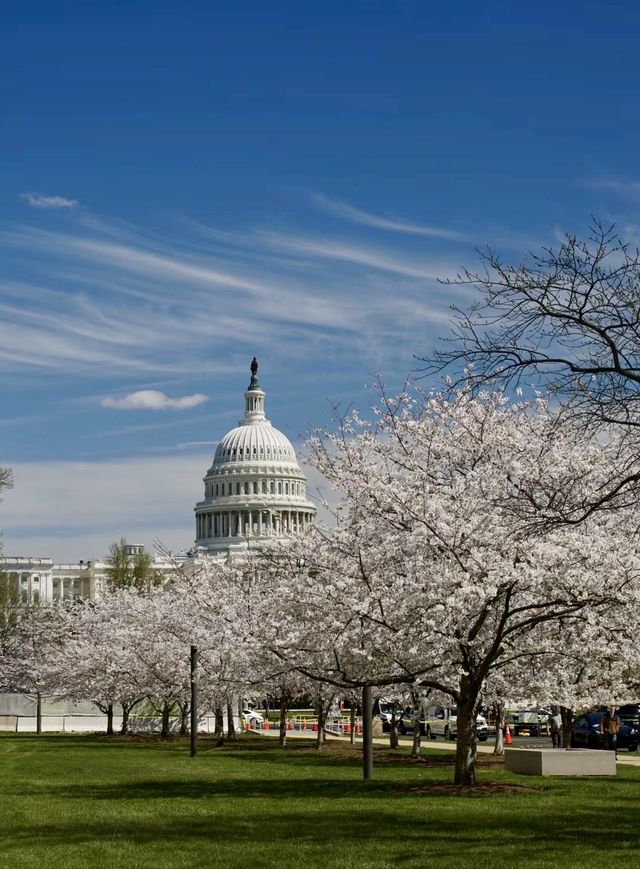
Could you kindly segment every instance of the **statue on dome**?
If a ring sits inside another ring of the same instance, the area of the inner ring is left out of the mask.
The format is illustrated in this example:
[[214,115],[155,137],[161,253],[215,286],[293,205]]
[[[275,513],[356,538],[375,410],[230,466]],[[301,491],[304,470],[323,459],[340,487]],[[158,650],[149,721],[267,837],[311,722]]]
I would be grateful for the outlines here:
[[249,390],[259,389],[258,378],[257,380],[258,363],[256,357],[254,357],[251,363],[250,369],[251,371],[251,378],[249,386]]

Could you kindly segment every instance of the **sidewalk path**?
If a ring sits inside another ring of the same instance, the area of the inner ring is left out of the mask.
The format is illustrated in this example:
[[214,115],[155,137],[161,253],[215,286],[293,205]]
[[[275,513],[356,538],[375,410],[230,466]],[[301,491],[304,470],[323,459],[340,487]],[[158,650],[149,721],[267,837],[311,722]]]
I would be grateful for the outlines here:
[[[423,740],[422,747],[434,748],[440,750],[454,751],[456,746],[455,741],[443,741]],[[617,764],[640,767],[640,754],[618,753]],[[287,731],[287,739],[294,738],[303,738],[312,739],[315,734],[311,731]],[[476,747],[478,753],[487,754],[493,754],[493,745],[480,744]],[[326,738],[350,743],[350,737],[328,733]],[[389,745],[389,737],[374,737],[372,742],[376,745]],[[278,737],[279,733],[277,729],[266,731],[252,731],[268,737]],[[400,740],[400,746],[409,746],[411,742]],[[361,736],[356,736],[356,745],[362,742]]]

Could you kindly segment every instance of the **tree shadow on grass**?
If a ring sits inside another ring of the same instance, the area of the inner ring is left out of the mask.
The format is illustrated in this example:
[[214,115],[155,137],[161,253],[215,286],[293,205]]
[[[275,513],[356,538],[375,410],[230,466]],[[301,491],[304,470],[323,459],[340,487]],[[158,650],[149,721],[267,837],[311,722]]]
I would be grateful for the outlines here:
[[402,865],[423,867],[430,857],[446,855],[449,865],[456,865],[456,857],[494,853],[499,845],[501,861],[487,865],[505,865],[508,858],[521,865],[534,854],[540,865],[555,865],[544,860],[558,853],[571,854],[575,860],[587,851],[600,853],[609,863],[614,855],[627,854],[639,844],[638,835],[621,834],[621,826],[629,828],[637,823],[636,811],[619,807],[554,817],[540,811],[493,815],[489,824],[482,812],[468,813],[462,803],[460,812],[438,813],[434,820],[428,811],[420,813],[404,807],[404,812],[389,811],[379,804],[373,813],[363,804],[336,810],[328,800],[279,813],[256,809],[240,815],[231,811],[229,804],[215,802],[210,808],[200,802],[197,817],[186,814],[180,817],[159,811],[149,818],[114,818],[67,822],[62,817],[54,823],[13,827],[3,843],[3,853],[10,858],[35,845],[51,848],[108,842],[113,845],[126,842],[141,845],[156,843],[175,848],[198,845],[214,850],[225,846],[240,849],[246,854],[256,853],[256,847],[281,846],[285,865],[291,865],[292,852],[298,847],[322,849],[351,844],[365,857],[368,851],[383,848],[384,853],[409,862]]
[[637,780],[612,779],[606,782],[606,797],[602,792],[602,783],[597,780],[554,779],[505,775],[480,776],[477,788],[455,788],[451,779],[435,771],[418,779],[396,778],[376,779],[366,782],[358,777],[326,777],[297,775],[294,767],[291,775],[268,776],[269,768],[254,775],[207,778],[207,770],[194,768],[187,778],[158,777],[127,781],[89,781],[59,784],[50,782],[23,782],[19,787],[11,789],[11,796],[45,798],[53,801],[60,800],[119,804],[136,801],[228,799],[302,802],[316,798],[330,798],[334,803],[357,799],[376,801],[403,797],[419,801],[428,798],[459,801],[481,797],[488,798],[490,807],[493,797],[499,798],[512,788],[509,798],[516,807],[520,799],[552,798],[555,807],[558,800],[567,801],[568,807],[578,807],[584,804],[602,804],[612,800],[637,814],[640,797]]
[[329,797],[333,800],[343,800],[362,795],[363,791],[371,798],[387,796],[397,789],[397,782],[369,782],[329,779],[234,779],[210,781],[199,778],[179,781],[173,779],[152,779],[126,783],[88,783],[77,785],[25,784],[12,792],[18,796],[35,796],[69,800],[122,802],[138,800],[178,799],[197,800],[212,798],[267,799],[303,800],[316,796]]
[[12,734],[0,735],[0,750],[16,748],[20,749],[69,750],[94,750],[112,748],[138,750],[147,746],[151,748],[161,746],[182,748],[184,743],[160,740],[160,737],[139,739],[135,737],[107,736],[103,734],[75,734],[61,733],[37,735],[32,733],[26,734]]

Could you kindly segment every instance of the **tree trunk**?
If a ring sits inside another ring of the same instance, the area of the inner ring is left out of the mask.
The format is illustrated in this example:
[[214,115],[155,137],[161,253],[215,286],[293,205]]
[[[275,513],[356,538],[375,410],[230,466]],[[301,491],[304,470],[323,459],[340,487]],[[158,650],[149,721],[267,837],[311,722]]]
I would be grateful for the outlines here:
[[389,738],[390,749],[397,749],[399,744],[398,731],[397,721],[396,716],[395,710],[393,710],[390,721]]
[[357,709],[355,704],[352,700],[350,712],[350,741],[351,745],[355,745],[356,729],[356,717]]
[[36,698],[36,730],[37,734],[42,734],[42,702],[41,693],[37,691]]
[[171,705],[165,700],[162,705],[161,720],[161,728],[160,737],[164,739],[168,738],[170,734],[170,712],[173,704]]
[[106,736],[114,736],[113,719],[113,704],[109,704],[107,707],[107,721]]
[[411,755],[414,759],[420,757],[421,745],[421,719],[422,715],[420,709],[414,709],[412,718],[413,724],[413,735]]
[[122,713],[122,722],[120,732],[121,735],[128,735],[130,731],[130,718],[131,714],[137,705],[138,706],[144,698],[138,698],[130,702],[125,702],[121,703]]
[[122,722],[120,730],[120,735],[128,735],[129,715],[130,717],[131,704],[123,703],[122,706]]
[[179,704],[180,714],[180,723],[179,736],[187,736],[189,732],[188,721],[190,708],[188,703]]
[[231,703],[227,703],[227,736],[229,740],[236,740],[236,731],[235,727],[234,718],[233,707]]
[[504,713],[505,709],[503,701],[499,701],[495,706],[496,714],[496,736],[494,750],[494,755],[500,755],[504,754],[504,730],[505,718]]
[[216,745],[220,746],[224,745],[224,712],[222,706],[217,706],[214,708],[215,724],[215,730],[214,735],[216,738]]
[[284,690],[281,694],[280,703],[279,732],[279,740],[280,748],[284,750],[286,748],[287,738],[287,723],[286,718],[288,703],[287,705],[287,700]]
[[461,678],[461,686],[460,695],[457,706],[457,738],[455,768],[454,784],[468,786],[476,785],[476,751],[477,747],[476,740],[477,692],[472,692],[467,675]]
[[565,707],[560,707],[562,722],[562,748],[569,748],[571,745],[571,741],[573,717],[573,713],[572,709]]
[[321,698],[318,703],[317,712],[317,718],[318,728],[316,742],[316,749],[320,751],[323,747],[325,739],[325,711],[323,702]]

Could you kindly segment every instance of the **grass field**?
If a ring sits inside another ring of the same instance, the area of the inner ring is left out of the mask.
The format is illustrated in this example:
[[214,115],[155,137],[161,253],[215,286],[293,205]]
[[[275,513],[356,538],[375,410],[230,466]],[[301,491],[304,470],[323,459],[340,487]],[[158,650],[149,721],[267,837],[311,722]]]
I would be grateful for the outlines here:
[[[243,735],[236,746],[217,749],[203,738],[199,757],[190,760],[187,741],[129,740],[81,736],[45,736],[6,734],[0,736],[0,866],[15,869],[143,867],[215,867],[253,869],[260,867],[428,867],[437,861],[443,869],[488,868],[638,866],[640,859],[640,768],[621,767],[616,780],[546,779],[512,777],[494,765],[480,771],[480,782],[495,788],[462,795],[450,788],[452,753],[430,751],[425,763],[411,763],[406,755],[377,751],[376,781],[363,784],[357,756],[344,743],[320,753],[297,742],[283,754],[272,739]],[[511,784],[527,790],[509,791]]]

